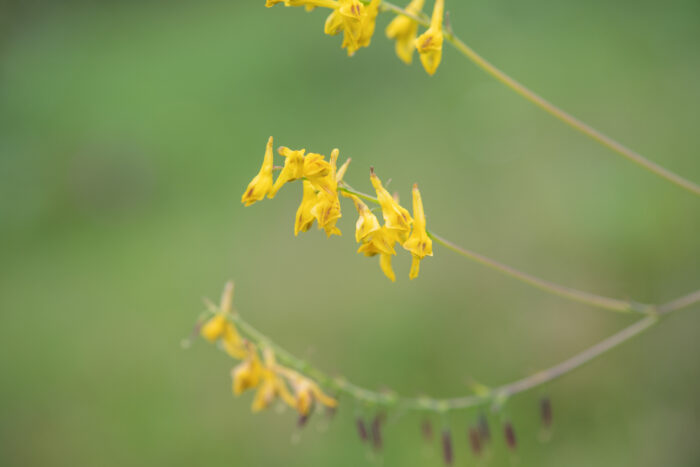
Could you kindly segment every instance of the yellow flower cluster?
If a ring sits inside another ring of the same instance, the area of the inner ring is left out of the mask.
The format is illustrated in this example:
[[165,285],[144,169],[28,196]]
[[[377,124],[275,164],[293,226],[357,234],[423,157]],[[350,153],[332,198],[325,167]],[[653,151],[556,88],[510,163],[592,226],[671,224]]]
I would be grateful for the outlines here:
[[355,239],[361,245],[357,252],[370,257],[379,255],[381,269],[390,280],[396,281],[390,258],[396,254],[395,247],[397,242],[412,254],[413,260],[409,276],[411,280],[418,276],[420,261],[427,256],[432,256],[432,241],[427,233],[423,202],[416,184],[413,188],[413,218],[383,186],[377,175],[371,169],[369,178],[375,190],[385,224],[381,226],[376,216],[358,196],[346,190],[340,191],[338,187],[347,169],[350,158],[337,170],[339,150],[333,149],[329,162],[322,154],[311,153],[305,154],[305,150],[294,150],[284,147],[279,148],[278,153],[285,158],[285,164],[273,184],[273,138],[269,137],[262,167],[247,187],[241,199],[242,203],[248,206],[266,197],[273,198],[284,184],[297,180],[302,180],[303,188],[302,200],[295,217],[295,237],[300,232],[307,232],[316,220],[319,228],[323,229],[329,237],[334,234],[342,235],[335,222],[342,216],[338,193],[353,200],[359,214],[356,226]]
[[304,6],[308,12],[317,7],[327,8],[332,10],[326,21],[324,29],[325,34],[332,35],[343,33],[342,47],[346,49],[350,57],[360,48],[369,46],[374,32],[377,17],[381,0],[372,0],[366,5],[358,0],[266,0],[265,6],[269,8],[279,3],[283,3],[286,7],[295,6]]
[[[329,35],[335,35],[344,32],[342,46],[351,57],[360,47],[368,47],[374,33],[381,0],[372,0],[368,2],[357,0],[266,0],[265,7],[271,7],[281,2],[286,6],[304,6],[308,12],[317,7],[327,8],[333,10],[326,20],[324,32]],[[408,16],[399,14],[386,28],[387,37],[396,41],[395,45],[397,56],[407,64],[412,63],[413,50],[418,50],[424,68],[431,76],[435,73],[441,61],[443,38],[442,26],[444,13],[444,0],[436,0],[429,29],[418,38],[418,24],[414,18],[422,14],[424,0],[412,0],[405,9]]]
[[337,401],[323,393],[318,384],[298,372],[277,363],[274,353],[270,348],[263,348],[261,360],[259,349],[251,342],[242,338],[230,318],[233,292],[233,283],[229,282],[226,286],[219,306],[209,305],[214,315],[201,327],[201,335],[210,342],[219,342],[229,355],[241,361],[232,371],[232,388],[234,395],[238,396],[248,390],[257,389],[252,404],[252,411],[257,412],[267,408],[278,399],[295,409],[304,417],[308,415],[316,402],[328,407],[333,408],[337,406]]

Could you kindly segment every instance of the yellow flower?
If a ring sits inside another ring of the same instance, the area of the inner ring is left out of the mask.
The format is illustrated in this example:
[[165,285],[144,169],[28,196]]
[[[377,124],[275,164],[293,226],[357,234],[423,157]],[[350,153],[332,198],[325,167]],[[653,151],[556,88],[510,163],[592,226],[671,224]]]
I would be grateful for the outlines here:
[[324,229],[328,237],[334,234],[341,235],[340,231],[335,225],[337,221],[341,216],[341,210],[337,190],[337,161],[339,154],[339,149],[334,149],[331,154],[331,159],[328,172],[325,177],[317,179],[316,185],[320,188],[316,198],[316,203],[311,209],[311,214],[315,217],[318,222],[319,227]]
[[328,177],[331,170],[331,164],[324,160],[324,156],[320,154],[310,153],[304,157],[303,170],[302,169],[303,177],[314,184],[322,183],[324,179]]
[[299,232],[305,232],[309,230],[313,224],[315,218],[311,211],[316,203],[317,191],[311,183],[311,182],[304,180],[303,183],[303,194],[302,201],[296,213],[295,228],[295,236],[297,236]]
[[274,184],[269,191],[268,196],[271,200],[279,190],[285,183],[299,179],[303,177],[304,167],[304,157],[305,149],[295,151],[285,147],[280,147],[277,153],[286,158],[285,163],[283,168]]
[[307,416],[316,401],[327,407],[333,408],[337,406],[337,400],[324,394],[316,383],[302,375],[287,369],[287,374],[295,393],[293,405],[301,416]]
[[396,254],[395,250],[393,245],[398,241],[397,234],[394,229],[390,229],[385,225],[366,238],[358,250],[358,253],[362,253],[366,256],[370,257],[380,254],[380,267],[386,276],[393,282],[395,281],[395,274],[392,267],[391,260],[391,256]]
[[412,263],[409,278],[413,279],[417,277],[419,273],[419,265],[421,260],[426,256],[432,256],[432,241],[426,231],[426,223],[422,200],[416,183],[413,187],[413,215],[414,219],[413,230],[407,241],[402,246],[412,253]]
[[431,24],[428,30],[415,40],[415,44],[416,48],[420,54],[421,61],[427,73],[432,75],[436,72],[441,60],[443,40],[443,31],[442,26],[444,11],[444,0],[436,0],[431,20]]
[[[365,47],[369,47],[376,25],[376,20],[379,10],[381,0],[371,0],[371,2],[366,6],[365,13],[362,20],[360,35],[358,42],[358,48]],[[348,49],[348,54],[352,55],[349,50]]]
[[371,182],[375,189],[378,201],[381,207],[385,225],[389,229],[394,230],[399,242],[404,242],[408,237],[413,220],[407,210],[400,205],[388,192],[383,186],[381,182],[372,169],[371,172]]
[[252,344],[247,342],[248,354],[245,360],[235,367],[232,371],[232,387],[234,395],[239,395],[249,389],[255,388],[259,385],[262,375],[263,368],[255,348]]
[[272,147],[273,143],[272,135],[268,141],[263,163],[259,173],[253,179],[248,186],[242,197],[241,201],[247,206],[249,206],[258,201],[262,200],[270,191],[273,184],[272,169],[273,171],[273,151]]
[[357,242],[361,243],[368,239],[372,235],[380,229],[379,222],[376,217],[367,206],[367,205],[354,195],[350,195],[359,213],[359,217],[356,223],[356,230],[355,237]]
[[279,396],[284,402],[291,406],[295,406],[296,400],[291,394],[284,381],[277,373],[277,365],[275,360],[274,353],[271,349],[267,348],[264,351],[264,365],[261,371],[261,377],[262,381],[256,393],[251,407],[253,412],[257,412],[266,408]]
[[200,332],[203,337],[211,342],[220,340],[227,353],[234,358],[239,359],[246,358],[247,353],[242,340],[234,325],[227,316],[231,313],[233,290],[233,283],[228,281],[222,295],[220,304],[218,308],[213,305],[210,307],[216,314],[202,326]]
[[330,8],[334,8],[338,1],[332,0],[266,0],[265,6],[269,8],[279,3],[284,3],[286,7],[293,6],[304,6],[307,11],[311,11],[318,6]]
[[[403,15],[399,15],[392,20],[386,29],[387,38],[396,40],[395,47],[397,56],[404,62],[408,64],[412,63],[413,52],[415,48],[415,40],[417,35],[418,23],[412,18]],[[424,0],[412,0],[410,4],[404,9],[409,13],[415,16],[421,13],[424,2]]]
[[341,235],[340,230],[334,225],[341,216],[341,210],[337,190],[337,179],[336,168],[339,151],[335,148],[331,155],[331,163],[324,161],[322,155],[314,154],[308,154],[304,161],[304,169],[303,194],[302,201],[297,211],[295,221],[295,237],[300,232],[307,232],[313,224],[314,220],[318,221],[319,229],[324,229],[327,235]]
[[342,47],[346,49],[349,56],[352,56],[359,48],[369,46],[374,32],[379,6],[382,0],[373,0],[366,6],[358,0],[339,0],[334,10],[327,19],[324,28],[324,32],[329,35],[336,35],[342,31],[344,35]]

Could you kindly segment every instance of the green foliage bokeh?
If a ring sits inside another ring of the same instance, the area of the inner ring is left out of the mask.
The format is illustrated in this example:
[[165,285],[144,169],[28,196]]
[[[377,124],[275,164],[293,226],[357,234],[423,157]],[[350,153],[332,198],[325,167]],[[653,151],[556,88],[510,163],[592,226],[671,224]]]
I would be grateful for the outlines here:
[[[375,261],[355,254],[353,207],[344,203],[343,237],[328,240],[317,230],[293,238],[293,218],[302,187],[288,186],[274,199],[243,209],[239,196],[259,166],[268,135],[280,144],[328,154],[334,146],[353,161],[345,178],[358,189],[369,190],[369,165],[408,201],[412,183],[419,182],[431,228],[458,243],[538,275],[600,294],[658,303],[697,289],[700,272],[698,200],[591,142],[517,97],[447,47],[440,71],[430,79],[418,65],[403,66],[381,33],[389,18],[382,14],[372,46],[347,59],[338,39],[322,35],[324,15],[286,8],[265,9],[260,2],[32,2],[0,6],[0,365],[0,465],[334,465],[361,466],[368,454],[354,433],[355,408],[349,400],[325,432],[319,416],[297,437],[293,413],[250,415],[248,397],[234,400],[230,393],[230,360],[201,341],[185,352],[179,346],[202,308],[201,295],[216,297],[227,278],[236,280],[236,305],[245,318],[292,351],[328,371],[369,387],[388,387],[407,395],[455,396],[466,392],[469,379],[497,385],[560,361],[627,324],[632,319],[548,296],[468,262],[440,247],[422,266],[420,279],[408,282],[408,258],[396,260],[397,284],[386,281]],[[652,2],[452,1],[447,3],[454,29],[475,49],[544,96],[654,160],[694,181],[700,180],[698,113],[700,106],[700,7],[693,1]],[[520,465],[555,466],[628,465],[697,465],[700,459],[699,315],[687,310],[601,360],[539,391],[516,397],[506,409],[518,432]],[[420,444],[419,419],[408,414],[386,428],[385,465],[441,465],[439,453]],[[556,428],[550,444],[538,442],[537,400],[543,392],[552,396]],[[464,429],[475,413],[452,416],[457,463],[470,462]],[[508,465],[509,457],[498,440],[492,465]]]

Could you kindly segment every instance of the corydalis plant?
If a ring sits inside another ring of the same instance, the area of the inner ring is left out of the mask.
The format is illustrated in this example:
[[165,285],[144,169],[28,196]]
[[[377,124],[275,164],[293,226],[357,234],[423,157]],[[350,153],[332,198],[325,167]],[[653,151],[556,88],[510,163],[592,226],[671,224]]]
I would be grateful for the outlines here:
[[[377,392],[359,386],[341,377],[333,378],[283,349],[232,310],[232,283],[226,287],[219,306],[208,304],[207,316],[201,327],[201,334],[239,362],[232,371],[232,390],[235,395],[254,389],[253,411],[259,411],[278,401],[296,409],[303,425],[315,407],[323,406],[333,411],[343,399],[374,413],[371,424],[365,414],[356,418],[357,433],[363,441],[371,441],[376,450],[382,446],[382,426],[387,413],[401,414],[412,411],[440,418],[443,423],[440,440],[444,460],[448,465],[454,461],[453,438],[447,415],[460,410],[478,409],[469,423],[465,438],[476,457],[493,438],[482,409],[488,407],[499,414],[513,396],[542,386],[585,365],[661,322],[672,313],[700,302],[700,290],[660,305],[607,297],[561,285],[522,271],[460,246],[427,229],[421,194],[414,184],[412,215],[386,190],[378,176],[370,170],[370,181],[377,196],[368,195],[354,189],[344,179],[349,159],[338,169],[339,150],[334,149],[330,156],[282,147],[277,152],[286,159],[282,167],[274,167],[273,140],[270,136],[260,170],[243,193],[242,203],[249,206],[267,197],[272,199],[286,184],[301,182],[302,201],[295,215],[294,235],[308,231],[315,223],[329,236],[342,234],[336,224],[342,215],[340,197],[350,198],[358,213],[355,232],[360,254],[379,256],[381,269],[393,282],[395,276],[390,262],[398,243],[414,257],[409,277],[418,277],[420,261],[433,253],[433,242],[466,258],[545,292],[602,309],[644,316],[623,329],[558,364],[503,385],[492,387],[476,383],[472,385],[472,393],[452,398],[408,397],[392,391]],[[390,11],[397,15],[386,29],[387,36],[396,41],[396,53],[403,62],[410,63],[416,49],[426,71],[433,75],[441,63],[443,42],[447,42],[493,77],[560,120],[639,165],[691,192],[700,195],[700,187],[650,161],[563,111],[523,86],[484,59],[453,34],[449,27],[443,30],[444,0],[436,0],[430,19],[422,11],[424,0],[413,0],[404,10],[387,2],[350,0],[267,0],[266,5],[304,6],[309,11],[317,7],[331,9],[324,30],[329,35],[343,34],[343,46],[350,55],[370,44],[379,11]],[[518,439],[511,419],[501,415],[500,432],[505,445],[512,450],[516,449]],[[551,401],[545,397],[539,407],[544,435],[549,436],[552,424]],[[382,211],[382,225],[366,203],[376,203]],[[423,435],[432,439],[432,426],[423,419]],[[420,25],[428,29],[418,36]]]

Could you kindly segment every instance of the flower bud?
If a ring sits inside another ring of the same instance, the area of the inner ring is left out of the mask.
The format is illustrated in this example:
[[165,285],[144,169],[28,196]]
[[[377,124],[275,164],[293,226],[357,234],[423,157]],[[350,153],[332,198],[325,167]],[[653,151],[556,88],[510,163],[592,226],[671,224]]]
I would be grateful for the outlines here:
[[368,433],[365,424],[364,420],[362,418],[358,417],[356,420],[356,426],[359,437],[362,442],[366,442],[368,439]]
[[382,449],[383,442],[381,430],[381,426],[384,420],[384,414],[380,413],[375,416],[373,420],[371,430],[372,440],[374,449],[378,451]]
[[509,421],[504,424],[504,435],[506,443],[508,447],[511,451],[516,449],[517,445],[517,441],[516,437],[512,423]]
[[421,428],[421,432],[423,437],[426,442],[432,442],[433,438],[433,430],[432,425],[430,420],[426,418],[422,421]]
[[482,445],[482,440],[479,431],[477,427],[470,427],[468,432],[468,436],[471,450],[476,457],[478,457],[481,455],[483,446]]
[[445,465],[452,465],[454,459],[453,456],[453,451],[451,435],[449,430],[445,429],[442,433],[442,440],[443,458]]
[[490,428],[486,416],[482,413],[479,417],[477,427],[480,439],[483,442],[489,442],[491,438]]
[[543,397],[540,401],[540,410],[541,420],[544,428],[548,429],[551,427],[553,419],[553,414],[552,410],[551,401],[548,397]]

